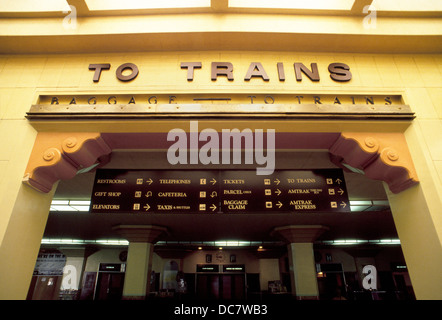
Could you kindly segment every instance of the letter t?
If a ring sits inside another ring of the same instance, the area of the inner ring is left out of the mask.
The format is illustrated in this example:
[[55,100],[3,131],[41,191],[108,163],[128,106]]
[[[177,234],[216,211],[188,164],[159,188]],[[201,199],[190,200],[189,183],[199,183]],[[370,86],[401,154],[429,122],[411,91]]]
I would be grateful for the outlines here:
[[95,70],[94,76],[93,78],[93,82],[99,82],[100,77],[101,73],[102,70],[106,70],[110,69],[110,64],[90,64],[89,66],[89,70]]
[[193,81],[194,77],[194,69],[196,68],[200,68],[202,67],[202,63],[200,62],[182,62],[181,65],[181,69],[186,69],[187,67],[187,81]]

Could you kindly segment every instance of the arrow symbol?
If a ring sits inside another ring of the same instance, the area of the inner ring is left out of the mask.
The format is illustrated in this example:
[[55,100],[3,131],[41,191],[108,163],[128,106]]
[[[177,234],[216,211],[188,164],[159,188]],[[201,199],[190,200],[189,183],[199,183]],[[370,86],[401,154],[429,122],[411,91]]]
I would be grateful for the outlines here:
[[217,205],[213,204],[209,207],[213,210],[211,211],[215,211],[217,207],[215,206]]
[[280,182],[280,180],[276,178],[276,180],[274,181],[278,186]]
[[342,206],[344,208],[348,205],[343,201],[342,200],[340,206]]
[[147,179],[146,181],[150,186],[153,182],[153,181],[150,177],[148,181]]
[[210,182],[212,183],[212,185],[216,184],[217,181],[213,178],[212,179]]
[[338,192],[341,196],[342,195],[344,194],[344,189],[343,191],[340,187],[339,189]]
[[276,205],[280,208],[281,208],[283,204],[279,201],[278,202]]
[[339,179],[339,178],[335,180],[337,181],[336,182],[339,184],[343,181]]
[[144,211],[148,211],[150,208],[150,207],[147,203],[143,208],[147,209]]
[[281,192],[278,188],[275,192],[278,196],[282,193]]
[[145,196],[147,197],[152,196],[152,192],[150,191],[148,191]]
[[215,191],[213,191],[210,196],[212,197],[212,198],[217,196],[217,192]]

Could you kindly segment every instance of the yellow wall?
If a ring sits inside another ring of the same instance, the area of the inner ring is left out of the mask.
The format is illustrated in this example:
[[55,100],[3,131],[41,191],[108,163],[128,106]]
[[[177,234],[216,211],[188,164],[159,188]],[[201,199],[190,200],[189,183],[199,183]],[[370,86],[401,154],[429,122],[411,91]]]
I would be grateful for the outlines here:
[[[442,55],[335,54],[272,52],[209,52],[154,52],[144,53],[12,56],[0,56],[0,160],[0,230],[1,252],[11,252],[6,246],[9,242],[4,239],[7,233],[23,232],[23,227],[13,230],[13,213],[20,198],[21,181],[37,132],[24,116],[40,94],[83,94],[148,93],[156,94],[203,93],[239,93],[252,94],[256,93],[273,94],[281,93],[304,94],[313,93],[324,94],[337,92],[341,94],[402,94],[406,104],[410,105],[417,117],[408,128],[388,122],[376,123],[367,122],[363,123],[322,121],[309,128],[299,123],[301,130],[342,131],[354,130],[367,131],[404,131],[418,174],[422,196],[428,207],[429,225],[433,225],[435,236],[440,241],[433,243],[436,256],[441,257],[442,219],[440,215],[442,188]],[[313,62],[318,63],[321,80],[315,84],[305,77],[299,84],[294,77],[293,62],[303,62],[306,66]],[[232,83],[221,77],[215,82],[210,81],[210,62],[227,61],[233,63],[235,79]],[[337,83],[330,79],[327,67],[331,62],[343,62],[350,66],[353,77],[349,83]],[[140,73],[132,82],[124,83],[116,79],[115,70],[121,63],[132,62],[138,66]],[[270,77],[269,83],[256,78],[246,83],[243,79],[250,62],[261,62]],[[191,82],[186,81],[186,70],[180,69],[180,61],[202,61],[203,69],[195,71],[195,80]],[[111,70],[103,72],[99,83],[92,83],[93,71],[88,70],[89,63],[111,63]],[[39,125],[37,130],[76,130],[72,123],[68,126]],[[283,62],[285,66],[286,82],[277,81],[276,62]],[[97,130],[93,123],[86,123],[81,130]],[[137,130],[147,130],[147,122],[141,122]],[[418,230],[414,237],[425,234],[425,230]]]

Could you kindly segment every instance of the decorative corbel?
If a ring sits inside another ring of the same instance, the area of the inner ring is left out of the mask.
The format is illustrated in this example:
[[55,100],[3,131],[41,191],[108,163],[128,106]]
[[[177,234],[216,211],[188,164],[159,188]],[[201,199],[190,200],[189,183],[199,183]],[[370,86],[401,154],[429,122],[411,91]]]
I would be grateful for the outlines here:
[[78,171],[99,164],[101,159],[110,154],[112,150],[102,138],[100,133],[57,133],[43,132],[38,134],[24,175],[23,182],[39,191],[47,193],[52,189],[54,183],[60,180],[70,179],[74,177]]
[[330,148],[331,161],[337,165],[347,170],[363,173],[369,178],[386,182],[393,193],[398,193],[418,183],[418,178],[403,134],[399,133],[365,133],[343,132]]

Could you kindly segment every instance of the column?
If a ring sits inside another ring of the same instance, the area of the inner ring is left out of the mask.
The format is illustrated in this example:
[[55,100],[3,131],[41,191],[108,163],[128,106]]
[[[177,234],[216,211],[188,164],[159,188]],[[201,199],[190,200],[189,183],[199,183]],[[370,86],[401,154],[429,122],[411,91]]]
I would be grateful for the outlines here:
[[[440,200],[437,195],[431,195],[431,186],[424,190],[424,186],[427,182],[421,184],[406,190],[398,194],[394,194],[387,189],[387,194],[395,225],[397,231],[415,295],[418,300],[442,300],[442,274],[441,270],[442,262],[442,247],[441,240],[442,220],[440,216],[441,211]],[[424,191],[430,194],[430,197],[426,197]],[[435,204],[439,204],[432,208]]]
[[[0,300],[25,300],[28,292],[40,247],[50,209],[50,206],[55,188],[49,193],[43,194],[28,187],[22,184],[19,189],[15,199],[7,199],[15,202],[0,246]],[[1,213],[6,214],[6,210]]]
[[259,259],[259,277],[260,281],[261,291],[267,291],[268,289],[268,282],[271,281],[281,280],[280,273],[279,263],[279,259],[277,258],[267,258],[263,259]]
[[116,231],[129,241],[128,255],[125,276],[123,292],[123,299],[144,300],[148,294],[150,289],[150,276],[152,269],[152,260],[154,244],[158,241],[159,238],[167,233],[167,229],[162,227],[149,225],[121,225],[114,228]]
[[290,270],[292,293],[297,299],[302,300],[306,299],[313,300],[317,300],[319,297],[313,247],[313,242],[324,232],[329,229],[325,227],[317,225],[305,226],[288,226],[275,228],[272,233],[272,236],[275,236],[287,242],[288,254],[290,266]]

